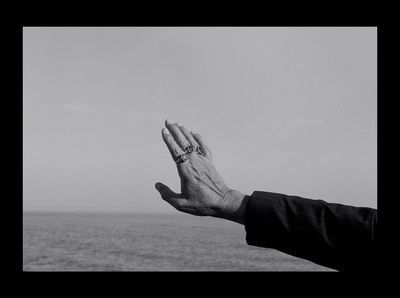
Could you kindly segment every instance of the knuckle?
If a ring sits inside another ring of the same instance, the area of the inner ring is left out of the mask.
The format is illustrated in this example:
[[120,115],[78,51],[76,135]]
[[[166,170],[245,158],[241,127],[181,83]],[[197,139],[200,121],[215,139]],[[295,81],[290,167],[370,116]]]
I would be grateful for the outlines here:
[[180,143],[181,147],[185,148],[191,144],[187,141],[183,141],[181,142]]
[[176,201],[174,200],[169,203],[176,209],[178,209],[178,204],[180,204]]
[[174,201],[173,203],[173,207],[179,211],[182,211],[184,208],[184,204],[180,201]]
[[174,205],[174,208],[179,211],[183,210],[182,209],[181,203],[176,202]]
[[169,196],[165,193],[167,192],[161,192],[160,194],[162,199],[168,202],[169,202]]
[[166,134],[165,137],[168,142],[171,142],[173,139],[172,135],[170,134]]

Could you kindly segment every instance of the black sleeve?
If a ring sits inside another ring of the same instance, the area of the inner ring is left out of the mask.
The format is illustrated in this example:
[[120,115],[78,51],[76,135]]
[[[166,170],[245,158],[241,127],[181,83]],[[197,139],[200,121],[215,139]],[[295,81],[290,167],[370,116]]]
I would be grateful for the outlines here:
[[311,261],[318,264],[341,271],[353,271],[374,270],[377,265],[376,239],[377,225],[377,210],[372,208],[348,206],[340,204],[328,203],[322,200],[315,200],[275,193],[255,191],[250,197],[247,207],[245,217],[246,241],[250,245],[273,248],[288,254]]

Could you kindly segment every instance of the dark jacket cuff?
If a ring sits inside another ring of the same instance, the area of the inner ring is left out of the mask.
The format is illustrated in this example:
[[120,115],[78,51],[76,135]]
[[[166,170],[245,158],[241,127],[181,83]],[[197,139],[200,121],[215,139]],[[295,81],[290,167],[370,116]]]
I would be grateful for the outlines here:
[[[277,210],[282,210],[281,202],[282,204],[282,199],[279,194],[267,192],[254,191],[249,200],[245,215],[245,219],[246,241],[248,245],[258,246],[262,247],[275,248],[278,228],[281,224],[281,222],[277,216]],[[280,238],[282,238],[281,234]]]
[[322,200],[313,200],[300,197],[268,192],[255,191],[250,197],[246,208],[245,217],[246,243],[250,245],[276,249],[291,255],[309,260],[321,265],[340,270],[350,268],[363,268],[371,266],[371,257],[375,248],[373,240],[374,222],[376,222],[376,210],[369,208],[358,208],[339,204],[327,203]]

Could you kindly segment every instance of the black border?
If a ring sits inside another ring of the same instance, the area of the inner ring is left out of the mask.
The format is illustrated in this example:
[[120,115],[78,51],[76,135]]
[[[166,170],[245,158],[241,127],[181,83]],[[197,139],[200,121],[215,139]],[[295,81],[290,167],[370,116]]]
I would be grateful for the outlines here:
[[[334,292],[335,285],[346,286],[356,285],[368,286],[368,284],[354,283],[360,276],[351,276],[336,272],[235,272],[230,273],[208,272],[201,273],[197,272],[182,273],[178,272],[144,272],[126,273],[78,272],[74,273],[22,272],[22,249],[23,245],[21,236],[23,219],[22,212],[22,166],[22,133],[23,109],[22,74],[22,34],[24,26],[164,26],[269,26],[259,21],[245,22],[241,21],[229,22],[223,24],[219,21],[212,21],[207,23],[190,20],[185,22],[167,21],[143,21],[119,22],[105,21],[90,23],[74,19],[67,21],[57,21],[56,14],[50,22],[38,19],[32,20],[27,18],[11,27],[12,43],[10,56],[17,56],[10,71],[12,81],[13,98],[16,92],[19,100],[15,100],[17,113],[15,119],[17,132],[12,139],[19,149],[15,152],[21,152],[21,156],[17,158],[17,166],[13,161],[13,168],[18,170],[16,177],[17,200],[13,194],[14,208],[12,226],[16,231],[17,237],[11,238],[16,246],[12,251],[12,270],[28,289],[34,289],[43,284],[47,284],[46,289],[50,289],[49,285],[60,286],[66,294],[80,287],[96,289],[104,295],[103,288],[110,288],[111,281],[124,286],[130,285],[134,287],[140,284],[145,287],[146,283],[152,283],[148,287],[156,293],[159,290],[174,293],[180,290],[180,284],[189,283],[191,289],[190,293],[218,293],[211,287],[221,288],[221,278],[229,280],[229,286],[223,282],[223,288],[227,287],[238,290],[233,293],[238,294],[243,288],[247,292],[251,286],[258,285],[263,289],[270,287],[275,288],[283,282],[285,286],[287,281],[291,283],[281,289],[285,294],[285,288],[300,282],[303,286],[297,289],[305,289],[314,288],[316,284],[325,285],[330,285]],[[390,279],[390,274],[387,270],[391,267],[391,255],[387,251],[394,252],[392,245],[396,246],[393,239],[387,237],[389,233],[387,229],[390,225],[389,212],[392,200],[388,199],[387,191],[393,184],[394,177],[387,179],[384,170],[388,164],[393,162],[386,150],[387,141],[383,137],[394,127],[387,122],[389,112],[394,110],[387,107],[387,101],[394,100],[393,96],[387,98],[385,94],[391,84],[388,69],[391,62],[387,51],[390,41],[394,36],[389,32],[390,26],[377,20],[375,21],[364,20],[359,22],[345,22],[341,24],[334,22],[328,22],[324,24],[308,22],[277,23],[272,26],[369,26],[378,28],[378,192],[379,240],[382,256],[382,271],[378,272],[376,276],[362,276],[363,281],[371,280],[376,284],[380,275],[389,276],[384,279],[388,284]],[[201,286],[194,285],[196,279],[208,282],[207,290],[203,292]],[[113,289],[111,293],[116,295],[119,289]],[[136,288],[132,293],[140,295]]]

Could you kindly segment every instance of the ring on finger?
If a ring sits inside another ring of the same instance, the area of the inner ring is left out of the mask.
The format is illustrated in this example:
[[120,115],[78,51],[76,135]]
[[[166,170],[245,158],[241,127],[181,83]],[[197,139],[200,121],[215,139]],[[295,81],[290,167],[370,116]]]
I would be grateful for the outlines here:
[[204,149],[200,146],[196,148],[197,153],[201,155],[205,154],[204,153]]
[[185,162],[188,158],[186,154],[184,153],[180,155],[175,161],[176,164]]
[[184,149],[185,154],[186,153],[192,153],[194,151],[194,147],[192,145],[190,145],[188,146]]

